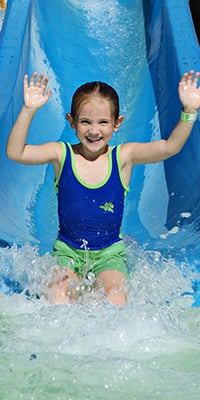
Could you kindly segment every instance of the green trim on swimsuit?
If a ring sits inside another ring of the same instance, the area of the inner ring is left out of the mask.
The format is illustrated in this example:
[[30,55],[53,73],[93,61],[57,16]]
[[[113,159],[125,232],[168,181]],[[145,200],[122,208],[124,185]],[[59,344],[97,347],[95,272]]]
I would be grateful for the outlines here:
[[62,172],[64,164],[66,158],[67,150],[66,152],[66,147],[64,142],[59,142],[62,146],[62,157],[61,161],[58,175],[54,182],[54,187],[56,192],[58,192],[58,185]]
[[[113,147],[109,150],[108,157],[109,165],[107,174],[105,178],[100,184],[96,185],[91,185],[84,182],[79,176],[76,170],[75,163],[74,155],[72,147],[69,143],[67,143],[69,147],[71,156],[72,165],[72,169],[77,180],[84,186],[91,189],[94,189],[102,187],[107,182],[110,177],[112,168],[112,155]],[[58,175],[54,183],[54,187],[56,192],[58,192],[58,186],[59,182],[62,172],[67,153],[67,148],[64,142],[59,142],[62,146],[62,158]],[[121,167],[120,154],[120,149],[121,145],[120,144],[117,148],[117,152],[116,153],[118,169],[119,174],[121,183],[125,191],[125,197],[129,190],[129,187],[125,185],[124,181],[123,180]]]
[[129,187],[127,186],[126,185],[123,180],[122,173],[121,163],[120,158],[120,151],[121,145],[117,146],[116,156],[117,160],[118,169],[121,182],[122,185],[125,191],[125,197],[126,195],[129,191]]
[[84,187],[92,189],[96,189],[102,187],[107,182],[110,177],[112,168],[112,160],[111,153],[112,149],[110,149],[108,155],[109,165],[107,174],[105,178],[101,183],[96,185],[92,185],[88,184],[81,179],[77,172],[75,164],[75,160],[73,150],[70,144],[68,143],[70,149],[72,164],[72,169],[76,178]]

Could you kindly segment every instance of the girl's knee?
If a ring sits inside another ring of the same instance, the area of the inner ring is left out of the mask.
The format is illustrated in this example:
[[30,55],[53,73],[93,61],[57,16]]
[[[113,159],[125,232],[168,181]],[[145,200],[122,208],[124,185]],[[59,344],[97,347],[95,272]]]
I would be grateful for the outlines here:
[[110,303],[121,307],[127,304],[127,294],[126,287],[127,279],[121,272],[117,271],[107,270],[108,271],[104,271],[98,275],[98,279],[102,282],[103,287],[106,294]]
[[106,291],[106,293],[108,297],[109,302],[114,305],[121,307],[125,306],[127,302],[127,294],[124,288],[120,288],[113,286],[114,287],[110,287],[108,291]]

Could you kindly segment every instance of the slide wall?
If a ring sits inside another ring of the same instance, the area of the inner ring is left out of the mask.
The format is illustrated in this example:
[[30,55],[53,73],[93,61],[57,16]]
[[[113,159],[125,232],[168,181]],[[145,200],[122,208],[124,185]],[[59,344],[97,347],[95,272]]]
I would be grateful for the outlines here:
[[[121,100],[121,111],[125,117],[125,122],[120,132],[113,137],[113,144],[128,141],[146,141],[168,136],[180,115],[181,105],[178,99],[177,86],[183,72],[191,69],[200,70],[200,50],[187,0],[143,0],[112,0],[108,2],[103,0],[60,0],[56,1],[52,0],[8,0],[6,13],[0,36],[0,133],[1,140],[0,153],[0,237],[2,246],[14,243],[20,246],[28,242],[39,247],[41,254],[50,251],[57,232],[56,196],[53,190],[53,172],[51,166],[23,166],[7,159],[5,149],[9,132],[23,103],[23,75],[34,71],[43,72],[49,76],[49,85],[53,91],[49,104],[39,111],[32,125],[28,139],[32,143],[40,143],[51,140],[63,140],[75,143],[76,139],[65,119],[66,112],[70,110],[70,99],[75,89],[85,81],[100,80],[105,81],[114,86],[118,92]],[[135,167],[126,206],[123,227],[124,233],[135,237],[145,248],[159,250],[165,255],[169,254],[179,259],[186,256],[198,263],[200,218],[200,150],[200,119],[198,119],[190,138],[180,154],[163,163]]]

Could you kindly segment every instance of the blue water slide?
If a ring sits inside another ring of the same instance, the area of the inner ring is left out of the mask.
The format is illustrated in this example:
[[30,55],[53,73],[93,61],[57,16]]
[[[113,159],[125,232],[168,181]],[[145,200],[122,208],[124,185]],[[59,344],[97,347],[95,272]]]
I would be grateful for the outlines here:
[[[28,242],[39,247],[41,254],[50,251],[57,232],[56,197],[53,188],[53,172],[51,166],[23,166],[7,159],[5,150],[9,132],[23,103],[23,74],[42,71],[49,76],[49,84],[52,90],[52,95],[48,104],[39,111],[31,127],[28,142],[39,144],[51,140],[64,140],[73,143],[77,140],[65,120],[65,114],[70,108],[70,99],[75,89],[85,81],[100,80],[105,81],[114,86],[118,92],[121,100],[121,111],[126,118],[120,132],[113,137],[113,144],[128,141],[146,141],[167,137],[180,116],[181,105],[178,98],[177,88],[181,75],[189,69],[200,70],[200,51],[192,20],[188,0],[158,0],[95,0],[56,0],[8,0],[6,13],[0,36],[0,173],[0,247],[15,243],[20,246]],[[164,163],[135,167],[127,200],[123,224],[123,233],[135,237],[146,249],[155,249],[179,259],[186,256],[192,260],[198,260],[199,249],[200,213],[200,120],[198,119],[191,136],[181,152]]]

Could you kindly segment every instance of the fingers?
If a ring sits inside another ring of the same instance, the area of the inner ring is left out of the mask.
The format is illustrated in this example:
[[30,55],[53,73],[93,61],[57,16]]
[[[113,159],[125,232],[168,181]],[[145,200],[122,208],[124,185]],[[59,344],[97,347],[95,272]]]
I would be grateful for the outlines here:
[[193,82],[196,86],[200,75],[200,73],[199,72],[196,72],[195,76],[194,77]]
[[191,70],[188,72],[184,73],[180,82],[180,85],[186,86],[188,83],[190,84],[192,80],[192,77],[194,72],[195,71]]
[[34,72],[31,77],[30,80],[30,85],[28,86],[32,87],[36,84],[34,82],[37,75],[37,74],[38,73]]
[[37,72],[34,72],[31,77],[30,80],[30,84],[28,84],[28,76],[29,75],[25,74],[24,79],[24,86],[25,88],[30,87],[35,87],[33,86],[40,87],[44,90],[47,86],[49,79],[48,77],[44,77],[44,75],[42,72],[38,77],[38,78],[35,83],[35,80],[37,76]]
[[29,84],[28,86],[28,74],[25,74],[24,79],[24,88],[28,88]]
[[200,74],[200,72],[198,72],[194,73],[194,70],[190,70],[189,72],[184,73],[181,80],[179,84],[184,86],[188,86],[194,84],[196,87]]
[[35,86],[40,87],[43,89],[45,89],[48,83],[49,78],[48,77],[44,77],[44,75],[45,74],[41,73],[38,78],[36,82]]

